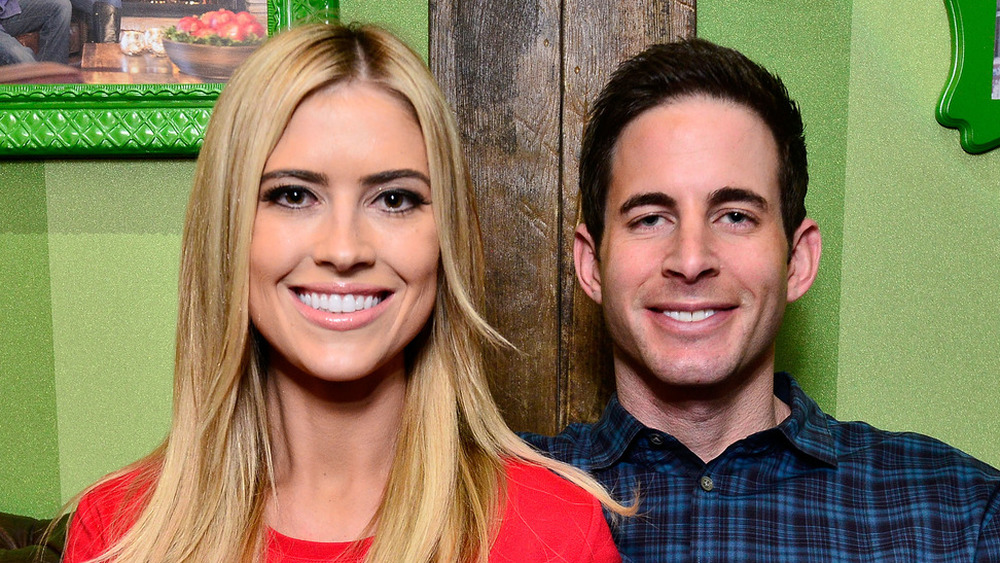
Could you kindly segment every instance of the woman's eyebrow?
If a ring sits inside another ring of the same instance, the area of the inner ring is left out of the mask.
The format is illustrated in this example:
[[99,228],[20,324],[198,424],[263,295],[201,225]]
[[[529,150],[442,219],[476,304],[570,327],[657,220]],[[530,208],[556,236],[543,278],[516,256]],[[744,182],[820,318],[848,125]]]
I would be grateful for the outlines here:
[[366,186],[372,186],[384,184],[398,179],[409,178],[414,178],[419,180],[430,186],[430,180],[426,175],[419,171],[411,169],[399,169],[395,170],[389,170],[380,172],[366,176],[362,179],[362,184]]
[[294,178],[315,184],[324,185],[328,184],[328,178],[325,174],[306,170],[288,169],[280,169],[265,173],[261,177],[261,183],[266,181],[287,178]]

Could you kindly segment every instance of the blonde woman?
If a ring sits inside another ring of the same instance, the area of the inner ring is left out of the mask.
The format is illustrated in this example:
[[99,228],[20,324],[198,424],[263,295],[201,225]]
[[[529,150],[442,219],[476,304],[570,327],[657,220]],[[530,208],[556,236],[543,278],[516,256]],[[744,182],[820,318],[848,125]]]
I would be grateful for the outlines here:
[[421,59],[392,35],[373,27],[310,25],[274,37],[240,68],[218,100],[199,160],[183,238],[173,420],[168,439],[149,456],[98,483],[84,494],[71,526],[65,561],[172,562],[341,561],[399,562],[619,561],[598,498],[614,511],[625,512],[592,479],[529,450],[504,424],[486,389],[480,348],[501,340],[479,316],[482,263],[478,227],[467,173],[451,112]]

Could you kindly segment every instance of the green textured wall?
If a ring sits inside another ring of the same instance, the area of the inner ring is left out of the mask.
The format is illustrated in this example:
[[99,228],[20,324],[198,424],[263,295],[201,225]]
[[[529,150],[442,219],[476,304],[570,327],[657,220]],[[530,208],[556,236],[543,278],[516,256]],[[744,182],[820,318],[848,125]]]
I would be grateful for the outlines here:
[[946,10],[942,1],[912,3],[904,0],[854,0],[851,66],[842,282],[838,413],[845,418],[862,418],[891,429],[912,429],[938,437],[996,465],[1000,465],[1000,280],[1000,150],[973,156],[960,150],[957,131],[938,126],[933,112],[950,68],[950,40]]
[[0,511],[14,509],[35,514],[49,513],[55,504],[59,473],[58,439],[54,382],[53,377],[51,311],[44,166],[39,163],[1,163],[0,168],[0,194],[4,195],[0,208],[0,284],[5,294],[0,301],[0,430]]
[[[0,469],[0,511],[45,517],[54,513],[62,503],[101,476],[149,452],[164,436],[169,423],[178,259],[183,216],[194,169],[194,159],[129,160],[53,160],[24,162],[0,161],[0,283],[5,295],[0,302]],[[399,34],[426,57],[428,20],[426,0],[341,0],[343,20],[377,21]]]
[[824,256],[819,281],[805,301],[791,309],[779,349],[779,366],[796,372],[825,405],[843,419],[862,419],[888,429],[920,431],[944,440],[995,465],[1000,465],[1000,384],[1000,283],[1000,150],[972,157],[960,149],[957,132],[935,123],[934,108],[949,71],[952,50],[944,1],[864,0],[698,0],[699,35],[740,49],[781,74],[804,110],[811,166],[809,212],[820,222],[824,237]]

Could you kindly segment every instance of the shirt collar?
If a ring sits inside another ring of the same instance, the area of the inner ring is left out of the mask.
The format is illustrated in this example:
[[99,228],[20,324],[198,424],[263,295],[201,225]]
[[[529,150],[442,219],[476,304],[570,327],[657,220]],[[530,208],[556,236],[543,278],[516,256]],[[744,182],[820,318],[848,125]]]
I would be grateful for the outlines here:
[[[837,466],[837,448],[829,426],[831,421],[788,373],[775,373],[775,396],[790,406],[791,414],[776,427],[796,450],[819,461],[832,466]],[[622,458],[633,441],[644,431],[650,430],[624,409],[617,398],[617,394],[613,394],[600,420],[594,425],[591,470],[600,470],[612,466]]]
[[837,447],[830,428],[831,421],[814,400],[809,397],[789,374],[782,372],[775,374],[775,396],[790,406],[791,414],[778,425],[778,429],[797,450],[824,463],[833,466],[837,465]]
[[617,463],[624,454],[632,442],[646,427],[622,407],[615,394],[613,394],[600,419],[593,427],[593,449],[591,458],[592,470],[605,469]]

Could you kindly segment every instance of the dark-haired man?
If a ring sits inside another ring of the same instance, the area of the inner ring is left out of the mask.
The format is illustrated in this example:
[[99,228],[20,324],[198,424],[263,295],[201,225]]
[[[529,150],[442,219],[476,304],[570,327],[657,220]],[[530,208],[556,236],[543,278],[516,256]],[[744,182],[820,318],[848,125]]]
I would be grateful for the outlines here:
[[602,308],[612,341],[616,393],[598,424],[572,425],[557,437],[527,436],[540,449],[591,472],[622,500],[639,495],[638,515],[613,528],[622,555],[634,561],[1000,561],[1000,472],[953,448],[918,434],[884,432],[860,422],[844,423],[824,414],[788,374],[774,374],[774,343],[787,303],[802,297],[816,277],[821,251],[819,226],[805,215],[804,199],[808,180],[802,117],[779,79],[737,52],[700,40],[653,46],[620,66],[596,101],[585,130],[580,169],[584,221],[575,231],[574,258],[579,284]]

